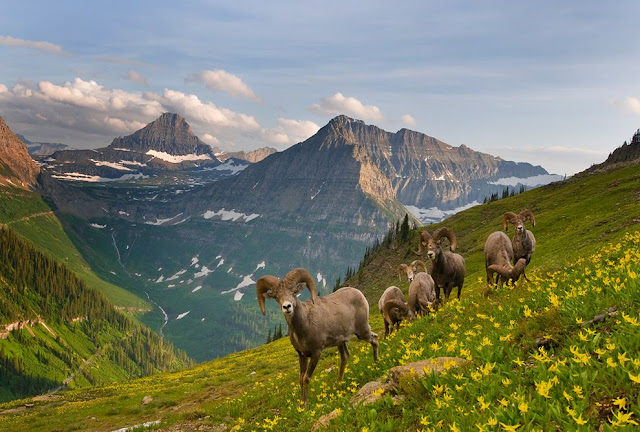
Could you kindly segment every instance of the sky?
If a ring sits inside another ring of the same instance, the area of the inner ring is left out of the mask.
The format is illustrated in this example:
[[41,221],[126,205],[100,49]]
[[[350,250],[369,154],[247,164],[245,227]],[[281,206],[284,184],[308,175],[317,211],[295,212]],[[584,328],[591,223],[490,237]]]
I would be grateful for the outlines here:
[[551,173],[572,175],[602,161],[640,127],[640,38],[637,34],[640,1],[458,1],[454,0],[412,1],[171,1],[25,1],[3,3],[0,26],[0,115],[14,131],[32,141],[65,143],[75,148],[107,147],[115,137],[129,135],[168,111],[182,115],[202,141],[225,151],[248,150],[268,146],[281,150],[306,139],[337,115],[344,114],[394,133],[403,127],[426,134],[454,146],[462,145],[506,159],[541,165]]

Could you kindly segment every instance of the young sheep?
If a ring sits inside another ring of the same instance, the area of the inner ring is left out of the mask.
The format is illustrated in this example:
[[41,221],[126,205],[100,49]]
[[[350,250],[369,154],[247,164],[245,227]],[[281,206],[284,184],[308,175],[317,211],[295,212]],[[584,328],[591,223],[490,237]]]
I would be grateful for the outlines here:
[[[414,260],[409,267],[403,263],[399,267],[399,275],[401,278],[400,268],[404,268],[410,283],[408,294],[408,307],[410,312],[414,315],[422,315],[428,312],[430,307],[434,308],[436,301],[436,286],[434,281],[427,271],[426,264],[420,260]],[[414,273],[418,266],[422,266],[425,271]]]
[[513,250],[512,243],[508,236],[505,233],[497,231],[490,234],[487,239],[484,246],[485,262],[485,266],[487,277],[487,282],[490,286],[494,284],[494,273],[497,273],[490,267],[496,265],[500,267],[510,266],[510,264],[513,259]]
[[528,219],[535,228],[535,218],[533,214],[530,210],[524,209],[518,215],[512,212],[508,212],[503,215],[503,226],[505,233],[508,229],[509,222],[515,226],[515,233],[512,242],[514,255],[512,260],[514,264],[521,258],[525,258],[527,266],[530,263],[532,255],[535,250],[536,243],[535,238],[532,232],[526,229],[524,225]]
[[[298,354],[300,370],[301,402],[306,405],[309,382],[323,350],[337,345],[341,360],[338,376],[338,382],[342,379],[349,355],[347,343],[354,334],[360,339],[372,344],[374,361],[378,360],[378,335],[372,332],[368,321],[369,313],[369,305],[361,291],[351,287],[344,287],[325,297],[318,297],[314,280],[306,269],[297,268],[292,270],[282,279],[269,275],[259,278],[257,282],[257,298],[261,311],[265,315],[265,297],[273,298],[279,303],[287,323],[291,343]],[[303,302],[298,299],[298,295],[306,285],[311,294],[311,299]]]
[[509,262],[505,265],[500,265],[494,264],[489,266],[487,272],[491,271],[500,275],[498,279],[501,286],[505,281],[506,283],[513,282],[513,283],[517,282],[520,276],[525,274],[526,260],[525,258],[520,258],[513,267]]
[[[459,300],[464,282],[465,270],[465,259],[460,255],[453,252],[456,249],[457,243],[456,237],[452,230],[446,227],[441,227],[432,234],[427,231],[421,231],[419,239],[419,250],[413,252],[421,256],[426,248],[428,257],[430,258],[433,264],[431,275],[435,282],[436,296],[438,303],[440,300],[440,289],[444,289],[445,299],[448,300],[451,292],[454,287],[458,287],[457,296]],[[449,240],[450,246],[450,251],[446,251],[442,249],[442,242],[445,238]]]
[[383,317],[385,328],[385,336],[388,336],[393,330],[394,325],[398,328],[401,321],[406,318],[411,320],[415,318],[414,314],[410,310],[406,304],[404,295],[398,286],[389,286],[383,293],[378,302],[379,310]]

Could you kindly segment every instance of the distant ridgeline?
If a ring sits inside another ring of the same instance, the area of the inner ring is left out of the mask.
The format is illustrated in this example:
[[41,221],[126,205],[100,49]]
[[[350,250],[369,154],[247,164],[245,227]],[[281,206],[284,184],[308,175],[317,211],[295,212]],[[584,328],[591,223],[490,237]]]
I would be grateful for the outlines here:
[[69,269],[52,258],[40,252],[7,228],[1,227],[0,232],[0,402],[45,392],[60,386],[71,376],[69,387],[80,387],[105,383],[185,367],[194,363],[183,352],[175,351],[172,345],[146,327],[135,323],[117,310],[96,290],[89,288]]

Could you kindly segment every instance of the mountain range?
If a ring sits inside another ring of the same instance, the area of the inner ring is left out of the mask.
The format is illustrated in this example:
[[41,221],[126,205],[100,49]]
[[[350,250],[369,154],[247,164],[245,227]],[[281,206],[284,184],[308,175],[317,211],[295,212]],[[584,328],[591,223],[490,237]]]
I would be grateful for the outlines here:
[[[348,267],[356,266],[365,249],[381,237],[412,208],[411,221],[416,224],[460,207],[468,206],[504,188],[503,179],[527,181],[548,174],[542,167],[508,161],[461,146],[456,148],[426,135],[405,129],[392,133],[346,116],[337,116],[307,140],[253,163],[232,158],[222,163],[195,138],[184,119],[176,114],[165,114],[145,128],[102,149],[56,152],[43,166],[40,189],[56,207],[56,213],[70,237],[95,270],[109,282],[122,286],[157,305],[155,311],[142,319],[199,361],[255,345],[266,338],[267,327],[257,325],[258,316],[244,295],[262,274],[282,274],[293,267],[306,266],[317,278],[321,292],[328,292]],[[206,156],[202,166],[164,161],[159,165],[158,152],[177,158],[186,155]],[[97,183],[59,180],[114,176],[124,177],[122,168],[129,168],[129,181]],[[216,333],[217,344],[202,345],[201,338]],[[225,318],[232,309],[234,320]],[[207,177],[202,173],[216,173],[216,177]]]

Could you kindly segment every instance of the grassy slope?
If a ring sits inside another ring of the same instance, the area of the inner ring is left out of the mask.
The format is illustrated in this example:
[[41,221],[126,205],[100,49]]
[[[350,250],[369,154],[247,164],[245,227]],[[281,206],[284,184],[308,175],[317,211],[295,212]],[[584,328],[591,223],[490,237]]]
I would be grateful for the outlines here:
[[67,236],[59,222],[50,209],[38,194],[21,189],[2,187],[0,191],[0,223],[6,224],[14,231],[29,241],[37,248],[62,261],[90,286],[100,290],[116,307],[132,312],[141,312],[151,309],[150,304],[126,290],[103,280],[94,273]]
[[[462,212],[445,221],[458,234],[459,250],[467,260],[467,278],[461,302],[452,301],[436,314],[418,320],[380,343],[380,362],[372,364],[367,343],[351,342],[351,357],[344,381],[333,388],[337,358],[335,349],[325,352],[310,387],[309,409],[298,410],[297,360],[287,339],[173,374],[165,374],[104,388],[66,393],[61,399],[36,401],[35,409],[0,414],[0,427],[9,430],[109,430],[161,419],[159,427],[206,428],[261,430],[308,430],[320,416],[338,408],[342,410],[331,426],[337,430],[412,430],[445,427],[455,430],[574,430],[580,428],[609,430],[617,426],[631,426],[640,416],[640,392],[632,377],[640,379],[640,341],[637,336],[640,288],[637,277],[640,272],[640,237],[625,238],[625,233],[638,230],[639,169],[637,165],[609,173],[556,184]],[[517,211],[526,207],[534,211],[538,224],[533,230],[539,244],[528,272],[532,282],[486,293],[482,248],[488,233],[501,229],[501,215],[506,211]],[[470,358],[471,366],[406,385],[407,398],[397,404],[387,395],[372,406],[349,408],[349,396],[366,382],[384,377],[393,365],[444,355]],[[395,283],[406,290],[406,282],[399,283],[395,271],[397,264],[415,259],[411,252],[418,235],[412,231],[410,243],[380,250],[351,283],[362,288],[373,305],[385,287]],[[625,314],[583,331],[577,323],[612,305]],[[555,342],[551,351],[535,351],[535,338],[544,336]],[[371,320],[374,330],[381,334],[382,320],[373,306]],[[18,408],[24,401],[1,405],[0,410]],[[154,397],[150,404],[140,404],[145,394]]]

